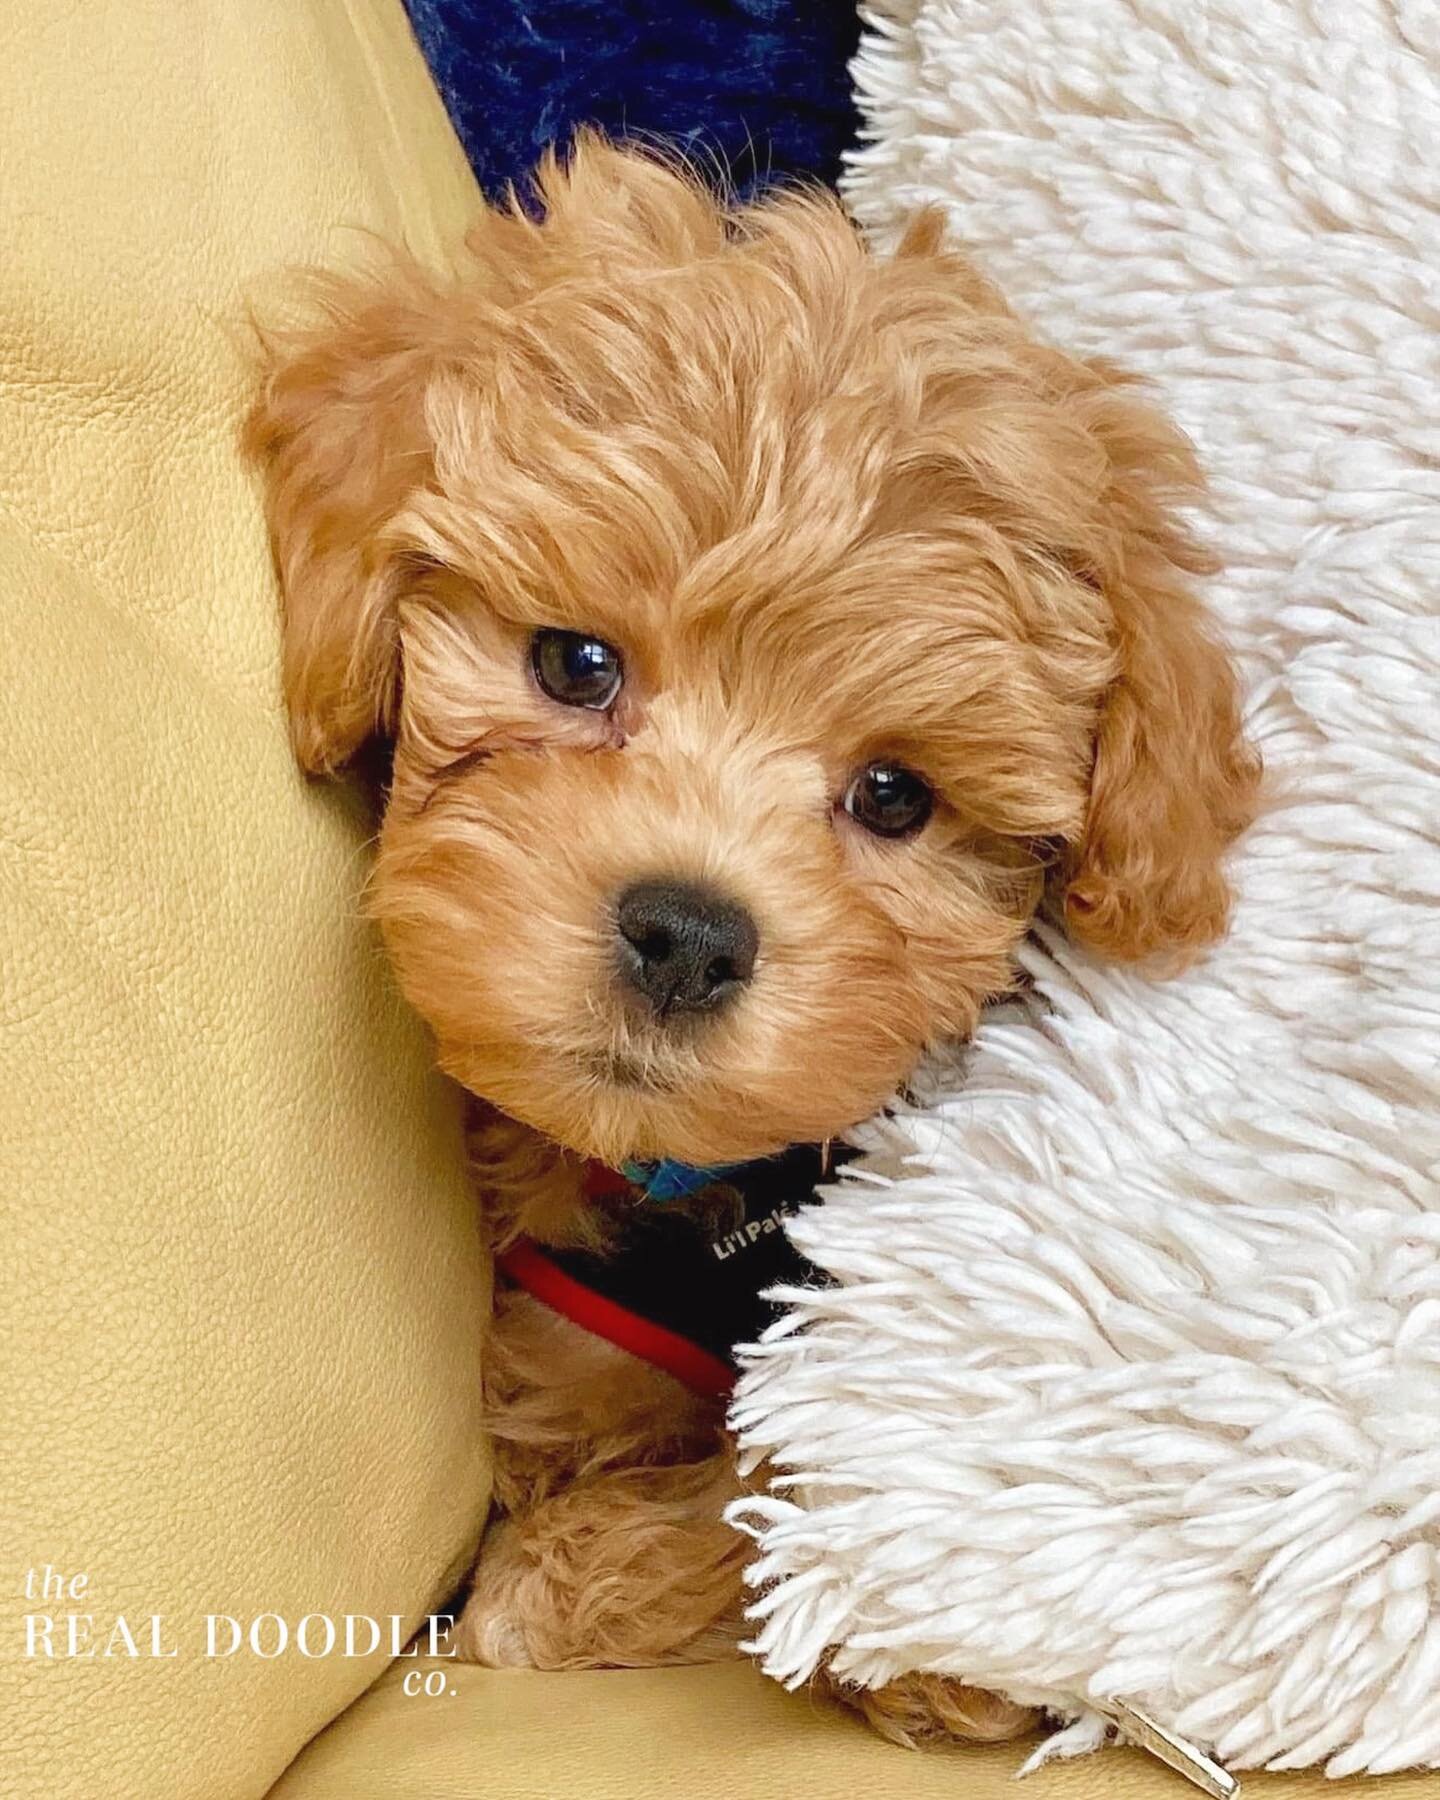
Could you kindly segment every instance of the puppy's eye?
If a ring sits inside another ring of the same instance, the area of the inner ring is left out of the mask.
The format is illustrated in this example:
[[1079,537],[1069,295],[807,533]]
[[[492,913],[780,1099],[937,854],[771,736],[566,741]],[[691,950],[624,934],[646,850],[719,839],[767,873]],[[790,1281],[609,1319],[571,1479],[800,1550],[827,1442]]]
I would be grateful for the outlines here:
[[535,634],[531,646],[531,661],[537,682],[545,693],[561,704],[603,711],[613,704],[623,683],[623,665],[619,652],[609,644],[585,634],[556,629],[542,629]]
[[914,834],[924,826],[932,811],[934,796],[930,787],[921,777],[902,765],[876,762],[859,771],[852,779],[843,797],[842,804],[846,813],[869,832],[882,837],[897,838]]

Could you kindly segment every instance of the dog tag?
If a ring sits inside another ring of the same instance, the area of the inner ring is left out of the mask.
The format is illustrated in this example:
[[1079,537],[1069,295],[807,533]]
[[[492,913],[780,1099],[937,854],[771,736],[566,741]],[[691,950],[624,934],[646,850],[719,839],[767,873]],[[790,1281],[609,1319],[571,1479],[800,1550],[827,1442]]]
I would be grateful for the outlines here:
[[1145,1750],[1200,1789],[1213,1800],[1237,1800],[1242,1790],[1239,1781],[1195,1746],[1141,1711],[1118,1699],[1101,1703],[1089,1698],[1087,1703],[1114,1723],[1123,1739]]

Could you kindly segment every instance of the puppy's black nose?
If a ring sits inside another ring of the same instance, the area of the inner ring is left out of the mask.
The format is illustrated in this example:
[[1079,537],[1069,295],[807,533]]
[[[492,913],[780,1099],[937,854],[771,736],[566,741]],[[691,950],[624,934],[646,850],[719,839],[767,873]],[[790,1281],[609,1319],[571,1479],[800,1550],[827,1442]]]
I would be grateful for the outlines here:
[[623,981],[661,1016],[718,1009],[752,978],[758,946],[758,933],[750,914],[742,907],[697,886],[653,880],[633,886],[623,893],[617,906],[618,962]]

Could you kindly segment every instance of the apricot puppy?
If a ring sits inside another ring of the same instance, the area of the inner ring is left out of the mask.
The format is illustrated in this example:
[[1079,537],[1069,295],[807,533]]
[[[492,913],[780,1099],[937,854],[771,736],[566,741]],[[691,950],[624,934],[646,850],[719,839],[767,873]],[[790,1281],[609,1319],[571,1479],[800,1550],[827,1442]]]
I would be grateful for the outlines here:
[[[830,1140],[887,1102],[929,1044],[969,1034],[984,1004],[1011,985],[1011,955],[1047,895],[1074,935],[1105,956],[1174,965],[1222,933],[1229,903],[1221,855],[1252,813],[1257,767],[1241,736],[1235,679],[1192,585],[1208,563],[1173,510],[1198,484],[1189,446],[1117,370],[1038,343],[925,216],[890,261],[873,258],[834,200],[811,192],[728,210],[665,161],[586,139],[539,171],[536,208],[485,211],[454,273],[435,275],[398,256],[372,275],[319,278],[317,322],[266,336],[267,370],[246,439],[260,465],[285,601],[284,676],[295,747],[306,770],[331,774],[379,738],[394,755],[370,899],[406,994],[433,1028],[440,1065],[477,1098],[476,1169],[496,1244],[516,1271],[620,1254],[658,1165],[699,1173],[664,1205],[699,1231],[732,1201],[731,1166]],[[670,1356],[638,1358],[568,1315],[551,1274],[501,1291],[488,1370],[500,1509],[460,1631],[463,1651],[485,1661],[559,1667],[687,1661],[735,1653],[743,1546],[720,1519],[736,1488],[719,1389]],[[951,1683],[922,1678],[861,1700],[891,1736],[997,1735],[1024,1721],[1017,1709]]]

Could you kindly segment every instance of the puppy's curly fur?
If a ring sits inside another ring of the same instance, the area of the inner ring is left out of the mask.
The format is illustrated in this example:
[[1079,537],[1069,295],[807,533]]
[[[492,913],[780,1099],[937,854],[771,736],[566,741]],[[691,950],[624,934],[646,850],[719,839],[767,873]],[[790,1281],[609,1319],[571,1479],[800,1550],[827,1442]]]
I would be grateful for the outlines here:
[[[1258,768],[1241,735],[1235,679],[1192,585],[1209,563],[1174,510],[1198,485],[1190,448],[1119,370],[1038,343],[925,216],[889,261],[873,258],[832,198],[804,192],[729,210],[665,160],[587,139],[540,169],[536,215],[516,205],[483,213],[456,271],[440,277],[399,256],[370,276],[317,278],[318,321],[266,335],[267,369],[246,442],[261,466],[285,601],[284,677],[297,755],[310,772],[335,772],[376,736],[393,744],[393,773],[370,898],[406,992],[434,1030],[441,1065],[482,1101],[475,1161],[498,1241],[598,1242],[607,1220],[582,1194],[585,1158],[729,1162],[836,1135],[886,1102],[928,1044],[969,1034],[983,1005],[1010,985],[1012,952],[1047,894],[1075,936],[1105,955],[1170,967],[1220,935],[1229,905],[1221,854],[1252,813]],[[737,1486],[720,1408],[511,1293],[497,1310],[488,1377],[504,1523],[482,1559],[460,1644],[482,1660],[557,1666],[654,1663],[734,1653],[742,1550],[719,1516]],[[745,905],[760,934],[754,977],[736,1004],[699,1021],[640,1016],[616,990],[613,941],[616,895],[643,878],[713,884]],[[994,1698],[925,1677],[862,1701],[892,1737],[1003,1735],[1024,1715]],[[603,712],[556,705],[530,673],[532,634],[556,626],[604,639],[624,654],[624,689]],[[880,757],[920,772],[936,796],[926,828],[903,841],[870,837],[838,804],[853,773]]]

